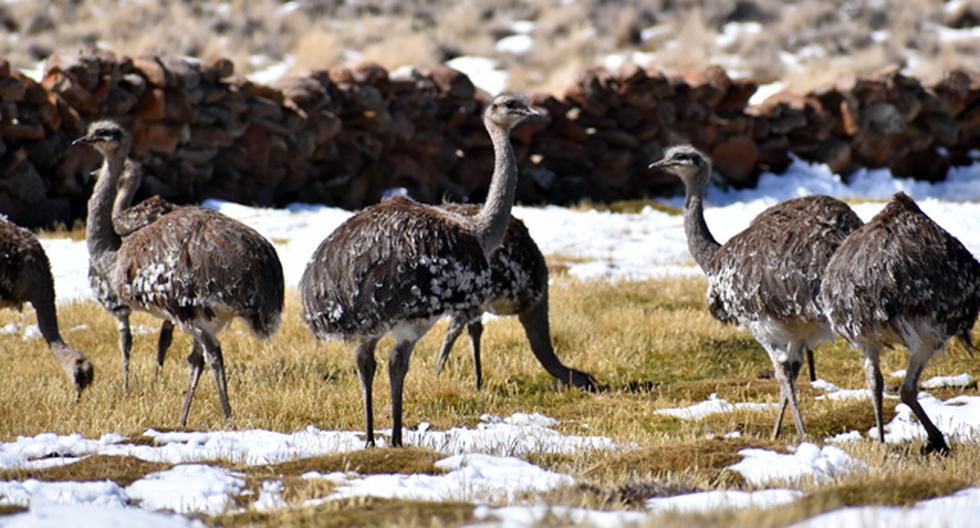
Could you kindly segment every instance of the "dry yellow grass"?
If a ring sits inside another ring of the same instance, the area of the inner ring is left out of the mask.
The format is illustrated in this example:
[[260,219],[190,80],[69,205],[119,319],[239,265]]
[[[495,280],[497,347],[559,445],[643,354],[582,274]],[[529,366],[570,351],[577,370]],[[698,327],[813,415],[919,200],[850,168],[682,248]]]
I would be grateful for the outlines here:
[[[482,413],[540,412],[563,421],[559,428],[566,433],[603,435],[636,448],[571,455],[532,454],[531,462],[579,477],[580,486],[556,491],[540,499],[548,503],[607,508],[636,508],[643,494],[657,491],[751,487],[724,467],[739,459],[738,450],[750,446],[782,449],[797,440],[791,427],[783,442],[771,442],[767,436],[776,412],[737,412],[688,421],[651,413],[654,409],[695,404],[712,392],[733,401],[777,402],[776,386],[759,375],[771,368],[768,357],[746,332],[716,323],[703,307],[704,279],[672,279],[621,283],[582,282],[557,273],[551,286],[553,334],[559,356],[569,365],[593,373],[603,389],[595,394],[559,387],[532,358],[517,320],[511,317],[489,324],[483,336],[485,387],[480,393],[473,388],[471,360],[461,339],[444,375],[434,375],[435,357],[446,326],[442,322],[417,346],[406,388],[406,427],[428,421],[437,429],[477,424]],[[90,438],[117,431],[139,442],[153,441],[140,435],[148,428],[169,429],[176,424],[186,380],[187,337],[178,333],[163,371],[155,378],[156,319],[136,314],[133,323],[154,331],[135,336],[129,393],[123,391],[115,321],[93,302],[62,304],[59,314],[66,341],[87,353],[96,367],[95,383],[76,404],[68,382],[40,339],[25,340],[20,333],[0,334],[0,417],[0,441],[43,432],[78,433]],[[318,343],[299,319],[297,292],[288,293],[282,328],[269,342],[256,341],[239,323],[221,335],[234,417],[227,423],[221,416],[211,374],[204,373],[188,427],[203,430],[263,428],[289,432],[310,426],[359,431],[362,427],[362,401],[352,353],[343,343]],[[245,475],[249,489],[257,490],[266,479],[282,479],[289,509],[271,513],[253,512],[248,506],[255,496],[239,498],[247,513],[208,520],[224,525],[433,524],[456,525],[472,518],[472,505],[368,500],[302,508],[304,501],[329,495],[332,486],[298,478],[308,470],[431,472],[439,454],[415,450],[378,450],[253,468],[229,466]],[[880,446],[868,440],[844,446],[868,466],[841,481],[792,483],[811,493],[811,500],[769,511],[748,510],[737,513],[740,524],[775,525],[854,502],[899,503],[980,483],[978,444],[955,445],[950,459],[920,458],[917,444]],[[815,439],[872,425],[871,405],[864,400],[815,401],[816,392],[803,380],[800,389],[804,419]],[[57,470],[0,473],[2,479],[138,478],[158,466],[97,457]],[[864,384],[859,353],[839,341],[816,350],[817,374],[839,386],[858,387]],[[944,357],[935,358],[925,375],[969,373],[980,378],[980,366],[956,343]],[[390,427],[386,374],[381,367],[375,382],[376,428]],[[669,524],[716,525],[730,520],[709,516],[666,516],[657,521]],[[33,312],[0,311],[0,324],[34,325]],[[905,351],[892,351],[881,359],[885,373],[905,367]],[[870,492],[856,493],[862,482],[909,481],[906,487],[872,486]],[[712,440],[731,431],[742,431],[740,440]],[[381,363],[391,341],[385,340],[378,350]],[[976,387],[955,392],[976,394]]]

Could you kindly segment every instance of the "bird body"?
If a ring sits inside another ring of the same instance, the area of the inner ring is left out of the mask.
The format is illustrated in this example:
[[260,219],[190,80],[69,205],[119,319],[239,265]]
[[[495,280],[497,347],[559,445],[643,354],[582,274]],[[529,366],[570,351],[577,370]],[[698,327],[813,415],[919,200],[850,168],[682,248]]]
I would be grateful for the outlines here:
[[847,236],[863,223],[844,202],[825,196],[802,197],[779,203],[757,216],[747,228],[722,245],[713,238],[703,218],[703,198],[711,172],[708,158],[692,147],[684,145],[668,148],[663,160],[652,165],[666,169],[681,178],[685,185],[685,229],[691,254],[708,277],[707,304],[712,315],[721,322],[737,324],[748,329],[770,356],[781,393],[781,405],[772,435],[778,437],[786,407],[791,407],[798,434],[802,437],[805,432],[796,396],[795,383],[803,360],[802,352],[833,336],[817,301],[824,270],[832,254]]
[[374,350],[381,336],[390,332],[396,341],[389,358],[389,377],[392,405],[392,446],[402,445],[402,394],[411,354],[418,339],[427,332],[437,318],[447,314],[477,310],[490,294],[490,268],[487,260],[504,237],[516,192],[517,168],[508,132],[518,122],[535,113],[521,98],[505,94],[496,97],[484,112],[484,121],[494,147],[495,165],[486,203],[474,217],[467,217],[405,198],[394,198],[356,213],[326,238],[316,250],[301,278],[302,316],[314,335],[321,339],[337,337],[357,343],[356,360],[364,394],[367,445],[374,445],[372,389],[376,364]]
[[[452,347],[465,326],[468,330],[473,355],[477,389],[482,388],[482,372],[480,354],[480,343],[482,332],[482,313],[487,312],[502,316],[518,315],[537,359],[548,372],[562,383],[589,389],[595,389],[594,380],[589,374],[566,367],[555,354],[551,339],[548,318],[548,271],[545,259],[523,222],[511,216],[502,242],[489,259],[490,274],[489,293],[484,303],[474,312],[462,311],[453,315],[439,354],[436,372],[442,372]],[[472,217],[479,212],[479,206],[472,204],[444,204],[443,208],[453,213]]]
[[31,303],[35,311],[39,330],[51,351],[75,386],[77,396],[92,382],[94,373],[93,365],[82,353],[67,345],[60,335],[56,311],[54,283],[48,258],[36,236],[28,230],[18,226],[0,216],[0,308],[15,308],[20,310],[25,302]]
[[143,310],[177,325],[194,337],[194,347],[188,359],[191,371],[180,422],[184,426],[204,362],[213,368],[224,415],[231,416],[222,352],[216,334],[236,316],[242,317],[258,337],[269,337],[278,328],[284,295],[282,267],[272,245],[254,230],[219,213],[197,207],[179,207],[121,238],[111,222],[114,205],[129,149],[129,136],[116,122],[100,121],[91,125],[87,134],[75,142],[90,144],[100,151],[105,159],[90,200],[86,230],[93,284],[100,299],[118,318],[125,365],[128,361],[130,341],[128,319],[130,310]]
[[302,278],[304,317],[317,337],[349,339],[361,335],[383,335],[401,321],[430,321],[446,313],[473,310],[481,305],[490,292],[490,270],[476,236],[469,230],[459,228],[453,214],[400,197],[393,197],[380,204],[366,208],[346,221],[327,237],[316,250]]
[[928,433],[927,451],[949,452],[942,435],[917,402],[918,380],[929,359],[942,349],[950,337],[960,337],[970,350],[974,350],[969,333],[980,311],[980,263],[960,242],[932,220],[905,193],[897,193],[884,209],[863,227],[852,233],[838,249],[828,264],[820,294],[821,303],[833,330],[864,352],[866,377],[872,394],[879,439],[884,442],[881,405],[883,386],[879,363],[880,349],[903,343],[909,350],[909,363],[900,391],[902,402],[910,406]]

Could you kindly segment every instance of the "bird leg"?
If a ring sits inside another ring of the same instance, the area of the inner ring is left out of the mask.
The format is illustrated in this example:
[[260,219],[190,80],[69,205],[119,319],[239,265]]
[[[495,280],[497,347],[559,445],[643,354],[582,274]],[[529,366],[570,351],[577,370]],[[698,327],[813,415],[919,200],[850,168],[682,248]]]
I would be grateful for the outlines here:
[[376,368],[376,360],[374,355],[374,351],[378,341],[377,337],[368,337],[360,342],[357,347],[356,354],[356,363],[362,387],[365,406],[365,411],[366,447],[371,447],[375,446],[373,426],[373,415],[372,394],[373,380]]
[[809,378],[811,382],[815,382],[817,379],[815,372],[815,365],[813,357],[813,351],[808,345],[805,350],[805,358],[808,366]]
[[481,319],[478,317],[469,323],[467,327],[473,356],[477,391],[481,390],[482,386],[482,374],[480,346],[483,327]]
[[448,359],[450,353],[455,342],[462,331],[466,322],[465,315],[461,314],[456,314],[450,321],[442,346],[439,353],[436,369],[436,374],[440,374],[443,370]]
[[157,354],[157,367],[155,372],[157,377],[162,368],[165,360],[166,353],[172,343],[174,326],[169,320],[165,320],[162,324],[160,330],[160,334],[158,339]]
[[936,452],[943,455],[948,455],[950,450],[940,430],[934,425],[921,406],[917,399],[919,378],[924,367],[935,351],[917,347],[910,350],[910,357],[906,375],[900,388],[901,401],[910,407],[927,433],[927,442],[923,450],[924,455]]
[[782,387],[780,387],[780,405],[779,410],[775,424],[772,434],[772,438],[774,439],[779,437],[781,433],[781,428],[784,417],[789,401],[782,393]]
[[795,383],[802,365],[802,344],[790,342],[786,354],[770,344],[764,345],[773,363],[775,376],[780,388],[781,399],[780,408],[773,431],[772,438],[777,438],[781,432],[781,426],[787,404],[792,411],[797,432],[800,439],[804,439],[806,435],[796,393]]
[[880,351],[877,347],[865,346],[863,350],[865,358],[864,365],[867,385],[871,393],[875,420],[879,441],[884,443],[883,416],[882,404],[883,396],[883,379],[879,365],[879,355]]
[[548,296],[546,292],[539,301],[518,315],[533,353],[539,362],[549,374],[565,385],[570,385],[591,391],[596,390],[595,382],[590,374],[566,367],[555,354],[550,334],[548,314]]
[[188,355],[187,360],[189,367],[189,383],[182,409],[180,421],[180,426],[184,427],[186,424],[191,404],[203,367],[204,362],[202,354],[202,348],[196,336],[195,336],[191,353]]
[[428,330],[428,325],[414,325],[407,328],[395,329],[393,333],[397,341],[389,356],[389,379],[392,409],[392,433],[391,442],[393,447],[402,447],[403,398],[404,380],[409,368],[411,354],[417,341]]
[[124,390],[128,392],[129,361],[132,344],[132,339],[129,322],[129,313],[116,313],[118,331],[120,348],[123,356]]
[[211,368],[213,372],[223,413],[226,419],[230,419],[232,414],[227,393],[227,383],[222,353],[219,341],[209,331],[199,330],[200,341],[204,349],[204,358],[206,362]]

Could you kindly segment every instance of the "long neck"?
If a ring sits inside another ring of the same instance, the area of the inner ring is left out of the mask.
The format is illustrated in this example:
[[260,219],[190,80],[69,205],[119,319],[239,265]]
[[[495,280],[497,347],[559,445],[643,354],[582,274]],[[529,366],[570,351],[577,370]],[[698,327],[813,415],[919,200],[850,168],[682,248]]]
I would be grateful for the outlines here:
[[48,269],[49,263],[45,258],[43,263],[38,263],[39,275],[36,275],[27,298],[35,310],[39,330],[42,336],[49,346],[63,344],[58,325],[55,303],[55,297],[53,280]]
[[688,188],[685,199],[684,222],[685,232],[688,242],[689,251],[701,269],[707,273],[707,264],[720,246],[711,233],[705,221],[703,213],[703,192],[693,192]]
[[119,155],[107,155],[101,169],[92,195],[88,202],[88,213],[86,227],[86,241],[91,258],[97,258],[105,253],[117,250],[120,244],[120,238],[115,232],[112,224],[113,202],[116,195],[118,181],[124,164],[125,156]]
[[[115,217],[130,206],[136,193],[139,183],[138,179],[131,175],[122,176],[119,182],[119,187],[113,204],[111,216]],[[130,167],[124,167],[128,171],[134,170]]]
[[515,199],[518,174],[517,166],[507,130],[488,122],[487,129],[491,138],[495,155],[494,169],[486,201],[473,220],[473,228],[487,257],[501,244],[509,222],[511,209]]

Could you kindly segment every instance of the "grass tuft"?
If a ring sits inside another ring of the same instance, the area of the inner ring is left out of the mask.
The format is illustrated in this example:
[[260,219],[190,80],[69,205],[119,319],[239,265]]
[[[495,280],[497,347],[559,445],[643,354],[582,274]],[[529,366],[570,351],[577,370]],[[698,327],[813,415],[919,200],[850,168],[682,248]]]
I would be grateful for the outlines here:
[[0,481],[36,479],[43,481],[76,481],[89,482],[110,480],[124,487],[151,473],[169,469],[173,465],[164,463],[150,462],[130,456],[91,455],[69,464],[41,469],[17,469],[0,471]]

